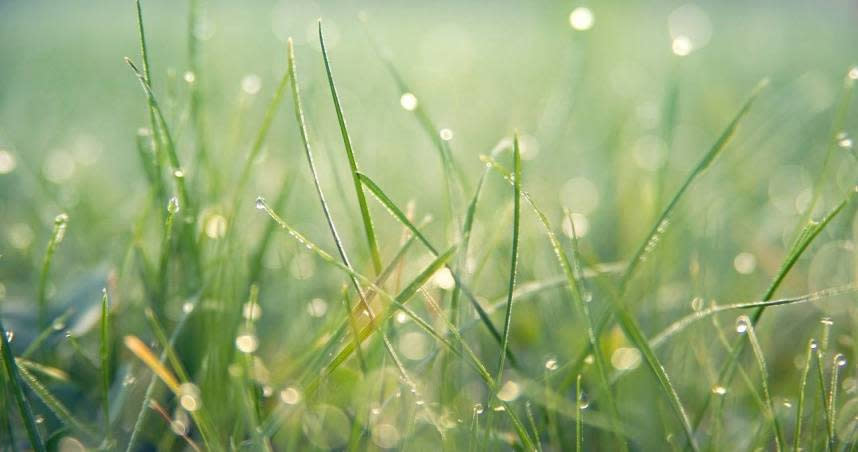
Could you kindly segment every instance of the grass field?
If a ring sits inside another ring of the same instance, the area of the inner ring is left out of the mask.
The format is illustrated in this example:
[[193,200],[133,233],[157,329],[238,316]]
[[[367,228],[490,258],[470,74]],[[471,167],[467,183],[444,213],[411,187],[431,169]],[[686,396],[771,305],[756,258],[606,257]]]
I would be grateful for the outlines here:
[[854,450],[858,445],[858,216],[858,155],[855,151],[858,9],[853,2],[590,2],[412,2],[38,1],[0,4],[0,450],[633,450]]

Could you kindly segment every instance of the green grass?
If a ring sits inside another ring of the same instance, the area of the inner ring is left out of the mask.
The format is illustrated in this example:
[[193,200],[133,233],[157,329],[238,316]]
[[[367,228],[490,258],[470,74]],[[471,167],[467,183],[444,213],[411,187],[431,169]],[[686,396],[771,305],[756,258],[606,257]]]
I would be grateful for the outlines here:
[[565,3],[471,5],[455,3],[235,5],[197,0],[177,5],[137,0],[132,4],[0,4],[0,69],[0,286],[0,450],[475,450],[856,450],[858,393],[856,214],[857,173],[854,38],[847,5],[646,5],[606,2],[586,6],[596,17],[589,30]]

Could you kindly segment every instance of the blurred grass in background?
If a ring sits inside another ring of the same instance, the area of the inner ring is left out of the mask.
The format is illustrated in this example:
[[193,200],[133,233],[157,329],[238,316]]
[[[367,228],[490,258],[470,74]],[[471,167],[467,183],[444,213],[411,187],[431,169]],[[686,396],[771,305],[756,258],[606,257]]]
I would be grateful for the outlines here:
[[[803,220],[829,212],[855,184],[858,168],[850,140],[858,133],[854,112],[835,131],[836,113],[845,77],[856,60],[858,8],[851,2],[647,3],[502,2],[486,4],[387,2],[204,2],[192,33],[199,42],[200,71],[194,73],[188,60],[188,5],[162,1],[143,2],[154,89],[172,131],[199,214],[196,230],[204,267],[197,292],[182,257],[173,262],[162,322],[172,332],[185,304],[200,298],[215,314],[199,319],[176,346],[219,427],[243,423],[242,399],[228,382],[236,380],[231,352],[248,294],[247,262],[271,220],[253,208],[257,195],[274,201],[287,181],[294,181],[285,204],[271,207],[329,253],[333,249],[307,169],[290,102],[284,98],[240,202],[236,223],[227,222],[235,181],[286,65],[286,38],[294,38],[305,112],[322,182],[343,239],[358,272],[373,274],[316,36],[316,18],[324,18],[329,53],[359,165],[398,203],[414,202],[416,219],[432,214],[427,233],[441,251],[457,240],[447,209],[439,153],[408,106],[413,100],[432,117],[466,179],[457,215],[461,215],[484,166],[479,156],[510,145],[514,128],[521,133],[524,187],[548,215],[557,232],[572,235],[563,207],[571,209],[586,265],[614,269],[596,278],[594,310],[603,312],[619,273],[677,188],[763,77],[772,80],[718,160],[690,189],[665,235],[632,283],[624,299],[650,338],[675,320],[705,306],[758,300],[775,275]],[[124,334],[154,338],[141,313],[148,302],[141,261],[158,259],[164,206],[154,204],[134,145],[139,128],[147,126],[146,99],[122,59],[140,60],[134,2],[4,2],[0,4],[0,309],[17,355],[39,334],[36,303],[43,258],[56,214],[68,213],[68,227],[52,261],[46,290],[50,320],[74,309],[33,359],[68,372],[68,379],[49,386],[76,416],[97,426],[97,328],[102,286],[113,296],[112,394],[115,436],[124,446],[140,405],[149,372],[119,345]],[[282,422],[288,427],[272,439],[276,448],[356,446],[425,448],[445,440],[448,447],[467,447],[472,405],[492,399],[470,369],[443,375],[440,346],[411,322],[394,321],[387,331],[421,388],[428,410],[391,406],[375,421],[360,412],[385,376],[362,377],[355,359],[332,375],[318,399]],[[280,233],[274,235],[264,259],[254,370],[263,418],[278,404],[277,391],[298,391],[304,353],[344,318],[340,290],[347,278]],[[855,296],[843,295],[772,310],[757,327],[778,415],[791,433],[806,341],[823,334],[819,319],[832,318],[829,353],[844,352],[850,364],[840,373],[839,426],[844,448],[853,440],[858,396]],[[523,386],[573,361],[587,345],[584,322],[571,308],[566,291],[544,290],[515,305],[509,342],[521,365],[506,376],[516,384],[516,403],[533,400],[546,449],[574,445],[574,415],[556,418]],[[613,392],[633,449],[686,447],[680,428],[635,347],[613,326],[601,338],[612,371],[624,372]],[[492,173],[480,199],[464,273],[483,306],[506,300],[513,210],[510,186]],[[728,355],[717,340],[717,330],[732,340],[737,312],[731,311],[673,338],[657,352],[689,413],[698,413]],[[855,208],[849,204],[812,244],[776,294],[780,297],[814,292],[856,281]],[[743,448],[772,445],[765,418],[748,388],[736,377],[729,388],[721,436],[705,421],[698,440]],[[545,283],[563,276],[532,212],[523,206],[518,285]],[[594,402],[583,413],[597,424],[585,427],[584,445],[609,450],[614,437],[603,429],[609,415],[595,371],[584,370],[584,389]],[[397,251],[403,228],[369,199],[385,265]],[[164,448],[184,446],[153,412],[140,443]],[[464,335],[494,374],[497,346],[479,325]],[[207,162],[196,153],[200,142],[189,108],[192,84],[200,91]],[[822,408],[808,402],[807,447],[823,445]],[[396,372],[376,340],[366,351],[372,366],[397,385]],[[432,260],[422,249],[410,253],[400,282],[404,285]],[[428,287],[446,310],[454,281],[442,272]],[[415,97],[404,97],[377,53],[394,62]],[[33,402],[45,437],[61,425],[42,404]],[[556,389],[566,406],[575,406],[575,386]],[[756,386],[760,378],[751,358],[740,361]],[[254,435],[236,426],[236,444]],[[442,381],[453,385],[454,396],[441,395]],[[17,442],[26,445],[23,430],[15,428]],[[502,326],[502,307],[491,315]],[[496,419],[500,433],[513,428]],[[835,150],[823,169],[831,140]]]

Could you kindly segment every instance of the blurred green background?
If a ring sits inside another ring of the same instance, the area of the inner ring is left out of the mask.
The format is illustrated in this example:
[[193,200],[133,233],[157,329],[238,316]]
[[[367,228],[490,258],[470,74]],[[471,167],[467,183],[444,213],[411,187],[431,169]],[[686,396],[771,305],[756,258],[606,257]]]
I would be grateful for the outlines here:
[[[679,183],[718,136],[761,78],[772,81],[718,161],[691,189],[667,235],[634,283],[629,300],[646,332],[651,335],[690,311],[694,297],[725,303],[757,300],[774,276],[812,198],[814,181],[821,179],[816,217],[831,209],[856,182],[858,167],[849,141],[858,131],[854,113],[839,131],[831,126],[846,74],[858,60],[858,4],[852,1],[668,2],[356,2],[202,2],[203,18],[193,29],[200,42],[201,73],[188,74],[187,4],[156,0],[143,2],[155,89],[175,134],[188,178],[201,200],[200,232],[216,243],[218,220],[269,99],[286,66],[285,38],[293,36],[311,139],[334,214],[359,269],[369,262],[315,31],[317,17],[324,19],[331,57],[359,163],[398,203],[414,200],[418,214],[436,217],[429,230],[436,243],[450,243],[439,156],[412,113],[401,106],[401,94],[377,53],[390,57],[437,126],[451,132],[450,146],[467,179],[466,196],[471,194],[483,165],[478,157],[508,143],[515,129],[523,135],[524,186],[563,231],[562,206],[573,210],[585,257],[592,263],[621,264],[632,254]],[[147,122],[145,98],[122,57],[139,60],[134,4],[130,1],[0,2],[0,308],[21,343],[35,336],[33,300],[54,215],[69,213],[69,228],[54,260],[49,295],[55,316],[74,304],[81,335],[87,331],[86,308],[97,309],[102,285],[127,261],[132,233],[150,199],[135,150],[135,135]],[[337,309],[341,274],[320,264],[281,234],[266,257],[267,288],[261,301],[260,355],[272,365],[292,359],[283,346],[301,349],[323,325],[310,300],[322,298],[329,314]],[[279,112],[243,203],[234,258],[245,258],[269,219],[252,208],[258,194],[273,200],[285,178],[297,179],[283,216],[328,250],[333,250],[307,171],[289,100]],[[856,397],[854,328],[858,325],[854,297],[844,296],[771,311],[759,327],[777,400],[794,399],[798,384],[796,358],[825,315],[835,319],[831,345],[851,358],[842,380],[845,401]],[[545,291],[516,310],[510,345],[532,366],[540,367],[548,355],[568,363],[586,343],[581,319],[572,315],[560,291]],[[777,293],[792,296],[849,283],[857,278],[855,209],[850,205],[813,245]],[[509,187],[494,176],[479,207],[470,260],[486,267],[472,284],[485,302],[505,296],[512,200]],[[705,321],[659,351],[692,413],[712,386],[724,350],[714,346],[712,325]],[[662,426],[641,388],[656,385],[642,366],[616,387],[625,419],[642,433],[639,447],[658,447],[675,428]],[[529,210],[525,212],[519,283],[547,280],[561,275],[547,242]],[[188,115],[189,77],[203,92],[206,142],[219,181],[202,178]],[[398,247],[400,227],[370,200],[386,258]],[[737,401],[727,428],[734,432],[759,414],[751,403]],[[592,29],[574,30],[569,13],[579,6],[593,11]],[[141,283],[130,280],[119,288],[130,307],[139,303]],[[145,247],[156,251],[160,229],[149,219]],[[119,318],[116,329],[142,334],[142,321]],[[627,345],[618,330],[608,334],[608,352]],[[489,339],[482,333],[474,338],[485,343],[487,362],[495,360]],[[823,173],[826,150],[836,134],[838,142]],[[731,330],[736,315],[729,313],[720,322]],[[68,367],[68,356],[53,364]]]

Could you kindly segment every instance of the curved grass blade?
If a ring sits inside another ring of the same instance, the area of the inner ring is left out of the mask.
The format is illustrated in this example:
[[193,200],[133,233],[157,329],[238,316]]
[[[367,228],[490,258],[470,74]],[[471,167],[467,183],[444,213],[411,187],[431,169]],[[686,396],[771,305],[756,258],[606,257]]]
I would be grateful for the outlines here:
[[35,451],[42,452],[46,450],[44,444],[36,426],[35,418],[27,398],[23,391],[21,383],[21,370],[16,363],[10,348],[6,330],[0,318],[0,352],[5,370],[5,379],[16,401],[21,419],[27,432],[30,444]]
[[760,374],[764,400],[766,408],[766,415],[773,426],[775,434],[776,450],[779,451],[783,450],[784,444],[783,434],[775,410],[771,396],[768,383],[768,372],[764,354],[757,338],[754,327],[751,322],[749,316],[743,315],[737,319],[737,332],[746,334],[751,345],[758,367]]
[[380,274],[382,267],[380,255],[372,221],[364,193],[359,180],[357,165],[339,97],[334,80],[322,29],[322,22],[319,18],[318,25],[318,33],[328,82],[336,112],[340,129],[352,176],[354,186],[360,210],[367,242],[369,247],[375,273]]
[[742,309],[747,309],[787,305],[818,301],[827,298],[840,295],[858,292],[858,283],[850,284],[822,290],[801,296],[771,300],[767,300],[744,303],[718,305],[692,313],[674,322],[664,329],[649,341],[652,348],[658,348],[675,335],[686,329],[693,323],[724,311]]

